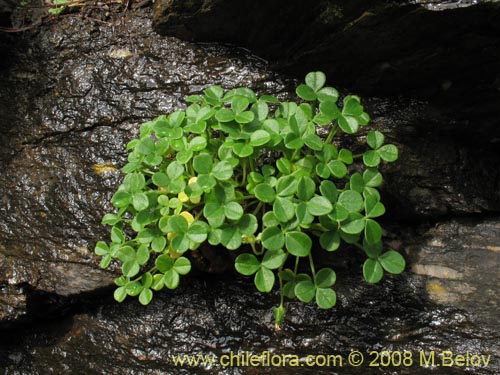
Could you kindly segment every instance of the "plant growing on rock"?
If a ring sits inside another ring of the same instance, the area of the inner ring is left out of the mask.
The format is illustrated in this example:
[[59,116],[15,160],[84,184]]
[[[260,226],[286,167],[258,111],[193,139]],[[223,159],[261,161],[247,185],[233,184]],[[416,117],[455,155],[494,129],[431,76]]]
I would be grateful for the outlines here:
[[[118,211],[104,215],[103,223],[111,226],[111,243],[98,242],[94,251],[102,257],[101,266],[106,269],[114,258],[121,264],[122,275],[116,279],[115,299],[120,302],[128,296],[137,296],[144,306],[151,301],[154,291],[177,288],[181,276],[191,272],[191,263],[187,255],[206,242],[213,246],[221,245],[229,250],[239,252],[234,266],[240,274],[254,277],[255,287],[262,292],[269,292],[279,283],[281,302],[274,312],[278,327],[285,313],[284,297],[305,302],[315,301],[320,308],[328,309],[336,304],[335,282],[337,277],[333,268],[315,268],[312,249],[315,240],[327,252],[336,251],[344,242],[362,249],[367,257],[363,267],[364,278],[371,283],[379,282],[385,272],[396,274],[403,271],[406,263],[400,254],[391,250],[383,252],[382,229],[376,219],[386,212],[377,190],[384,180],[377,168],[381,162],[394,162],[398,156],[397,146],[386,144],[382,132],[371,130],[366,135],[367,151],[355,154],[335,144],[334,137],[341,132],[352,135],[371,121],[357,96],[346,96],[338,107],[338,90],[325,85],[325,74],[313,71],[296,90],[301,102],[281,102],[273,96],[258,96],[247,87],[226,91],[216,85],[207,89],[202,94],[187,97],[188,107],[145,123],[140,127],[140,136],[126,145],[130,153],[123,171],[126,175],[111,201]],[[328,129],[326,140],[317,135],[318,126]],[[308,265],[309,272],[303,272],[302,265]]]

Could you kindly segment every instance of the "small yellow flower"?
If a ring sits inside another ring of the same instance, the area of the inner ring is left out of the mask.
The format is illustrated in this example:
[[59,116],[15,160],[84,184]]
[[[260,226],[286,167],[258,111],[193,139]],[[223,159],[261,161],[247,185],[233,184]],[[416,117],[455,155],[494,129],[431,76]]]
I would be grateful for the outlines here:
[[178,195],[178,199],[182,202],[184,203],[188,201],[189,199],[189,198],[186,194],[185,192],[180,192]]
[[192,224],[195,220],[195,219],[192,214],[186,211],[184,211],[179,214],[182,216],[187,220],[188,224]]

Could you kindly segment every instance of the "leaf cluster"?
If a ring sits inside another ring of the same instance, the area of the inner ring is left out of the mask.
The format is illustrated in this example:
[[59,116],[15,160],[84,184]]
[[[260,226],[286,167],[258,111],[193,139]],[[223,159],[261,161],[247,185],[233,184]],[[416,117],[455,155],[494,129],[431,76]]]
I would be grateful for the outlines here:
[[[305,83],[298,86],[296,92],[302,100],[298,102],[280,102],[276,97],[265,95],[259,97],[249,87],[224,91],[219,85],[208,88],[201,94],[187,97],[188,107],[142,124],[139,137],[128,144],[128,163],[122,168],[126,176],[111,200],[118,211],[104,215],[103,223],[111,226],[110,242],[98,241],[95,252],[102,257],[101,267],[107,268],[114,258],[121,264],[122,276],[116,280],[115,300],[122,302],[127,295],[138,296],[141,303],[149,304],[155,290],[178,287],[180,276],[189,273],[191,266],[187,253],[198,249],[203,243],[243,251],[235,260],[236,271],[247,276],[253,276],[256,288],[262,292],[270,292],[278,279],[282,298],[274,314],[278,325],[284,316],[283,297],[307,302],[314,301],[321,308],[330,308],[336,304],[335,284],[336,274],[332,268],[315,269],[311,250],[316,239],[325,251],[334,252],[344,243],[359,247],[367,256],[362,271],[367,282],[378,282],[385,272],[397,274],[403,271],[405,263],[400,254],[391,250],[384,252],[382,241],[383,230],[376,220],[386,212],[378,190],[384,178],[377,168],[381,162],[394,162],[398,156],[397,146],[385,143],[384,134],[376,130],[367,131],[367,151],[355,155],[335,142],[337,133],[355,134],[371,120],[357,96],[346,96],[340,101],[336,88],[325,86],[326,78],[320,71],[306,75]],[[325,140],[317,134],[320,126],[329,130]],[[309,265],[309,272],[299,272],[300,263]]]

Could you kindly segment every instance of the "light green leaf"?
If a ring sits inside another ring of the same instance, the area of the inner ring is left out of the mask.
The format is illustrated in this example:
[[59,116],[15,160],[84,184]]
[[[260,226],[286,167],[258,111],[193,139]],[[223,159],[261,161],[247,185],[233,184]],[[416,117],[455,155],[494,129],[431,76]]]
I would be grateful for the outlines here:
[[139,296],[139,302],[143,305],[148,305],[151,301],[153,296],[153,292],[148,288],[146,288],[142,290]]
[[336,294],[334,290],[330,288],[318,288],[317,287],[315,296],[316,302],[319,307],[323,309],[329,309],[333,307],[336,303]]
[[320,216],[329,214],[333,209],[332,202],[331,204],[330,200],[322,196],[316,196],[310,199],[307,203],[307,207],[310,214],[314,216]]
[[330,268],[323,268],[317,272],[314,280],[315,284],[318,288],[328,288],[335,284],[336,280],[336,273]]
[[324,86],[326,81],[326,77],[324,73],[320,71],[316,71],[318,72],[311,72],[306,75],[305,80],[306,85],[308,86],[316,92],[320,90]]
[[308,256],[312,247],[312,241],[310,237],[306,234],[302,232],[296,231],[292,231],[285,234],[285,240],[286,248],[290,254],[301,257]]
[[371,219],[367,219],[366,221],[365,230],[365,238],[368,244],[374,244],[380,241],[382,236],[382,230],[379,224],[375,221]]
[[250,138],[250,145],[255,147],[257,146],[261,146],[265,144],[271,140],[271,136],[270,135],[267,131],[263,130],[258,130],[253,133],[252,134]]
[[266,251],[262,260],[262,265],[267,268],[270,269],[276,269],[282,266],[286,260],[287,256],[287,254],[281,249],[277,250],[270,250]]
[[261,201],[268,203],[272,203],[275,199],[275,192],[273,188],[267,183],[261,183],[255,187],[254,193],[257,198]]
[[383,275],[383,270],[381,264],[377,260],[371,259],[370,258],[365,260],[363,267],[363,275],[366,281],[370,283],[376,283],[380,281],[382,279]]
[[270,270],[264,267],[263,267],[259,269],[255,275],[254,282],[257,288],[260,292],[266,293],[271,291],[273,287],[275,281],[275,277],[273,272]]
[[273,206],[273,211],[277,218],[282,222],[286,222],[290,220],[294,217],[295,213],[295,207],[293,203],[289,198],[281,197],[276,197]]
[[371,130],[373,131],[368,132],[366,139],[368,144],[372,149],[376,150],[380,148],[383,145],[385,137],[384,136],[381,132]]
[[295,287],[294,291],[297,298],[301,301],[307,303],[312,301],[315,296],[316,291],[316,287],[312,281],[306,280],[300,282],[295,285]]
[[338,203],[344,208],[350,212],[360,212],[363,207],[363,198],[360,193],[352,190],[346,190],[340,194],[338,199]]
[[378,257],[378,260],[384,269],[388,272],[392,274],[401,274],[404,270],[406,265],[405,260],[401,254],[395,251],[391,250]]
[[261,238],[263,247],[269,250],[277,250],[282,249],[285,243],[285,238],[283,233],[278,227],[274,226],[273,227],[269,227],[263,230]]
[[313,101],[317,99],[317,97],[314,89],[305,84],[301,84],[296,88],[296,92],[299,97],[305,100],[309,101]]
[[391,144],[388,144],[381,147],[377,150],[378,155],[385,161],[389,162],[393,162],[397,160],[398,158],[398,150],[396,146]]
[[173,268],[178,274],[183,275],[184,275],[188,274],[191,270],[191,263],[188,258],[182,257],[180,257],[176,259],[174,263]]
[[252,254],[247,253],[243,253],[238,256],[235,261],[235,267],[238,272],[243,275],[247,276],[252,275],[260,269],[261,265],[258,259]]

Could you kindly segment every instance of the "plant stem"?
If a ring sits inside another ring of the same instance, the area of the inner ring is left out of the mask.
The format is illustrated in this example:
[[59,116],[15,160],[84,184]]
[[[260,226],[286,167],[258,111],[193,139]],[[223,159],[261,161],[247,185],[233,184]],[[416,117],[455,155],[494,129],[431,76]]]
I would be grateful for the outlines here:
[[296,260],[294,270],[294,274],[296,275],[298,271],[299,261],[300,261],[300,257],[296,256]]
[[261,201],[259,201],[259,203],[255,209],[253,213],[253,215],[256,215],[260,209],[262,206],[263,208],[263,202]]
[[309,253],[309,259],[310,267],[313,277],[314,281],[316,276],[314,264],[313,260],[312,255],[313,254]]
[[326,144],[330,144],[332,142],[333,138],[335,135],[338,129],[338,125],[337,123],[333,125],[331,130],[326,140],[325,141]]

